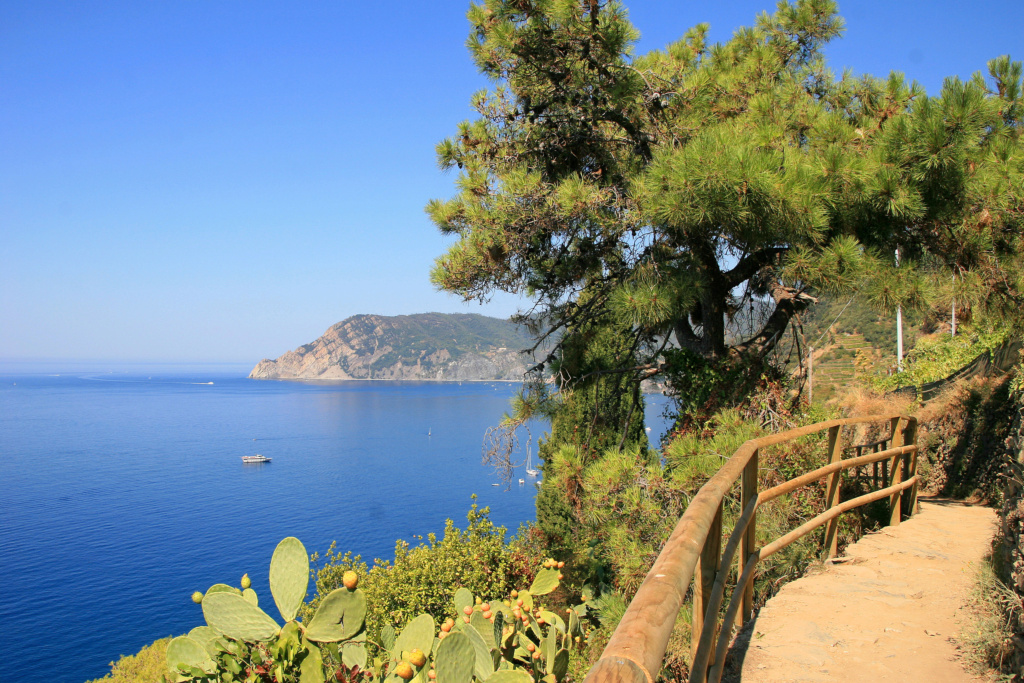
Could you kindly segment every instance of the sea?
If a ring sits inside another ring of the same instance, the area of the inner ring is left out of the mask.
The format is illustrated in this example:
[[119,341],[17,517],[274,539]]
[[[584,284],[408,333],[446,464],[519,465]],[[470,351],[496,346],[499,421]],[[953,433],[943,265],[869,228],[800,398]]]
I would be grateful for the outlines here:
[[[15,667],[5,667],[1,680],[83,682],[109,673],[109,663],[163,636],[182,634],[204,621],[189,595],[219,582],[236,585],[247,572],[257,593],[269,599],[268,566],[275,545],[286,536],[298,536],[308,551],[323,554],[332,542],[368,561],[393,559],[396,539],[418,544],[429,532],[442,533],[447,518],[464,528],[471,504],[489,507],[491,520],[513,532],[534,519],[535,480],[519,468],[508,485],[481,460],[484,433],[500,421],[519,385],[505,382],[428,382],[354,381],[333,383],[251,380],[237,367],[132,366],[127,369],[62,372],[0,371],[0,623],[22,643]],[[655,444],[666,429],[664,396],[647,396],[647,424]],[[536,442],[548,425],[533,422],[521,434],[518,457],[524,460],[528,443],[536,463]],[[270,456],[270,464],[242,464],[241,455]]]

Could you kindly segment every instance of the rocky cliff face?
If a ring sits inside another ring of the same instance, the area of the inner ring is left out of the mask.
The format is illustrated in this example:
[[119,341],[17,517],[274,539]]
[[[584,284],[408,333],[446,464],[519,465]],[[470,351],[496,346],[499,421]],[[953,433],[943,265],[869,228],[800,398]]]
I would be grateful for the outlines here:
[[248,377],[258,379],[309,379],[332,380],[359,379],[420,380],[521,380],[532,361],[518,350],[530,346],[529,336],[510,322],[478,315],[430,313],[406,316],[357,315],[335,324],[319,338],[274,360],[264,359],[258,363]]

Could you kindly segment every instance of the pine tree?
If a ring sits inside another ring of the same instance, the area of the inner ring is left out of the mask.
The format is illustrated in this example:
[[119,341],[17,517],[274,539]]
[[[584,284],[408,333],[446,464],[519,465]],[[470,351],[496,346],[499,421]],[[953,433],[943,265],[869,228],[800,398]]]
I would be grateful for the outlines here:
[[[707,44],[707,25],[697,25],[664,50],[635,55],[636,32],[620,4],[598,0],[484,0],[470,8],[470,48],[476,63],[496,86],[472,98],[478,116],[437,146],[441,167],[460,169],[456,196],[429,203],[428,212],[440,231],[458,238],[431,273],[435,285],[469,299],[485,299],[496,290],[526,295],[551,328],[571,331],[608,316],[630,322],[633,354],[619,357],[618,373],[630,368],[636,381],[666,370],[664,347],[669,340],[704,361],[754,367],[779,343],[793,318],[815,302],[815,294],[858,291],[883,310],[957,297],[967,304],[1010,314],[1023,310],[1024,269],[1020,269],[1022,190],[1021,65],[1004,56],[990,63],[990,79],[950,80],[936,99],[894,73],[887,78],[833,76],[824,63],[820,48],[843,31],[832,0],[785,1],[722,44]],[[756,301],[765,314],[745,338],[727,341],[728,322]],[[942,290],[950,272],[958,273],[958,290]],[[904,255],[897,269],[892,254],[897,247]],[[560,346],[545,362],[559,359]]]

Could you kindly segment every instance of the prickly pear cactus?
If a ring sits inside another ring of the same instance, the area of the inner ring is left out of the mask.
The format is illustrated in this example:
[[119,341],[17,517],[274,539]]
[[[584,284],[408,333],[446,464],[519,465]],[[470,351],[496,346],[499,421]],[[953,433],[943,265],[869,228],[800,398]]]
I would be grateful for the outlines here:
[[281,626],[261,608],[245,574],[242,588],[217,583],[204,594],[197,592],[207,624],[171,641],[167,651],[169,679],[175,683],[222,680],[277,681],[292,683],[324,683],[328,680],[364,683],[527,683],[562,683],[568,672],[571,649],[581,646],[585,631],[580,617],[587,612],[583,605],[568,609],[565,618],[542,607],[542,597],[556,590],[562,577],[554,560],[547,560],[528,590],[513,591],[507,600],[487,600],[460,587],[452,598],[457,617],[446,619],[439,634],[433,616],[420,614],[397,633],[391,625],[382,626],[379,644],[365,638],[366,597],[355,581],[324,596],[307,625],[294,620],[305,599],[309,577],[309,560],[299,539],[286,538],[275,548],[270,567],[271,594],[285,624]]
[[309,567],[309,557],[303,545],[297,538],[289,537],[282,540],[274,551],[270,567],[270,587],[275,602],[285,622],[294,620],[306,595],[310,576]]

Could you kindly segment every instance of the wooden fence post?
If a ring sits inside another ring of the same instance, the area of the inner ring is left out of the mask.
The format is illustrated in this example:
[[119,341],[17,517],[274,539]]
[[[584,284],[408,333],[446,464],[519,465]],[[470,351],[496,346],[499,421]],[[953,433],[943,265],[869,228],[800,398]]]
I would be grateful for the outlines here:
[[[894,486],[902,482],[902,463],[903,459],[901,454],[897,454],[891,457],[889,468],[889,475],[887,486]],[[897,491],[890,495],[890,526],[900,525],[902,512],[902,491]],[[891,438],[889,442],[889,448],[897,448],[903,445],[904,434],[902,428],[903,418],[897,417],[891,419]]]
[[[917,503],[918,486],[916,482],[908,490],[903,502],[903,511],[908,517],[912,516],[916,513]],[[917,445],[917,424],[916,420],[911,420],[905,428],[904,435],[904,445]],[[905,456],[907,478],[915,477],[916,473],[918,456],[918,451],[916,450]]]
[[[691,622],[691,647],[690,662],[694,661],[705,619],[715,579],[720,567],[721,553],[723,503],[720,502],[715,516],[711,524],[708,535],[700,554],[694,573],[694,587],[693,610]],[[717,614],[712,614],[708,617],[717,620]]]
[[[826,482],[826,492],[825,511],[839,505],[840,497],[841,470],[828,475]],[[839,516],[827,521],[825,532],[824,544],[828,559],[834,558],[838,551],[838,532]],[[835,463],[842,459],[841,426],[830,427],[828,434],[828,464]]]
[[[758,496],[758,483],[759,451],[755,449],[744,470],[741,485],[741,501],[740,510],[743,511]],[[739,575],[752,553],[756,552],[756,526],[757,514],[755,510],[740,541],[737,563],[738,563],[737,575]],[[753,607],[753,580],[743,588],[742,605],[740,611],[737,625],[741,626],[752,617]]]

